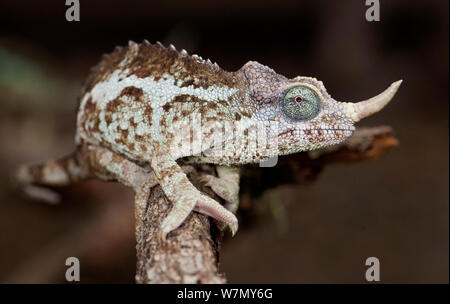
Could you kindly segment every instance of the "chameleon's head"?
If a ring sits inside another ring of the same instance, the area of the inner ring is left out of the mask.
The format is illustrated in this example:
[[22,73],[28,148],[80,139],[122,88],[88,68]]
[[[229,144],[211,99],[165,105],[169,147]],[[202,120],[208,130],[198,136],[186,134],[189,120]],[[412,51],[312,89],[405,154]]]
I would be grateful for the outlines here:
[[288,154],[300,151],[311,150],[341,142],[350,136],[355,129],[354,124],[360,120],[381,110],[393,97],[401,84],[401,80],[393,83],[382,93],[369,99],[356,103],[339,102],[333,99],[327,92],[322,82],[314,78],[304,77],[299,77],[288,79],[281,75],[277,74],[269,68],[254,62],[248,62],[243,69],[249,84],[249,97],[256,110],[255,117],[260,121],[271,121],[275,123],[276,127],[272,129],[269,136],[278,141],[279,154]]

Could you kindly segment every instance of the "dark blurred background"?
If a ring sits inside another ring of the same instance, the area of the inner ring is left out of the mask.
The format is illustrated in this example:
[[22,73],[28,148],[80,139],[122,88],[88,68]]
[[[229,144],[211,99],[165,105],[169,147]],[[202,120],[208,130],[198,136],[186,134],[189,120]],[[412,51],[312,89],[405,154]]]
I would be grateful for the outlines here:
[[328,167],[315,183],[307,186],[285,185],[266,191],[243,209],[249,216],[241,217],[241,229],[235,238],[226,238],[221,257],[221,269],[232,283],[365,283],[365,258],[372,256],[380,258],[382,283],[448,283],[449,267],[448,203],[449,199],[448,142],[449,68],[449,2],[444,0],[428,1],[381,1],[381,22],[366,22],[364,0],[340,1],[300,1],[294,2],[245,0],[237,1],[81,1],[81,22],[65,21],[65,1],[1,1],[0,5],[0,173],[0,282],[64,282],[65,258],[77,256],[81,263],[81,282],[134,282],[135,252],[132,192],[117,184],[92,181],[61,189],[63,204],[52,206],[29,201],[17,195],[10,186],[8,172],[20,163],[44,160],[70,152],[74,147],[75,109],[82,82],[103,53],[111,52],[116,45],[126,45],[128,40],[170,43],[217,62],[225,70],[236,70],[249,60],[256,60],[289,77],[312,76],[322,80],[332,96],[340,101],[358,101],[379,93],[395,80],[405,79],[394,101],[380,113],[362,122],[364,126],[391,125],[401,144],[382,159],[372,162]]

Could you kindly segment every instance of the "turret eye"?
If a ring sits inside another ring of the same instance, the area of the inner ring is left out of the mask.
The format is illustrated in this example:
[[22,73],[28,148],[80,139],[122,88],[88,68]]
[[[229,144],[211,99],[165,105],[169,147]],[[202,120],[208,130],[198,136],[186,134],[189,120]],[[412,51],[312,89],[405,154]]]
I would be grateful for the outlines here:
[[282,112],[291,119],[300,121],[305,120],[309,120],[315,117],[319,113],[320,109],[320,99],[315,91],[308,87],[299,85],[291,88],[285,92],[281,105]]

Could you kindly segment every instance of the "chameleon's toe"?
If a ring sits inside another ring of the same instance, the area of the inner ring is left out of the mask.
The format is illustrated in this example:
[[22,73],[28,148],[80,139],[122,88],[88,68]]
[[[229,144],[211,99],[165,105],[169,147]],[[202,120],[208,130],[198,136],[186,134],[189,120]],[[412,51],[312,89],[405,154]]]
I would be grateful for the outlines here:
[[199,180],[205,185],[211,188],[213,191],[215,193],[226,201],[228,202],[225,206],[227,209],[234,213],[237,211],[239,204],[239,185],[233,181],[222,178],[220,178],[210,175],[202,175]]
[[224,223],[224,224],[228,225],[233,235],[237,232],[238,228],[238,220],[234,214],[218,202],[211,198],[204,195],[204,199],[197,201],[194,210],[200,213],[210,216],[219,221]]
[[171,230],[164,227],[161,227],[161,232],[160,230],[159,236],[160,240],[164,241],[164,243],[167,239],[167,234],[170,233]]
[[222,222],[218,224],[218,226],[219,230],[223,231],[224,230],[227,228],[229,228],[232,235],[233,236],[235,235],[238,230],[238,222],[236,221],[237,222],[232,222],[228,223]]
[[161,224],[160,231],[160,236],[163,241],[165,241],[168,234],[172,231],[179,227],[190,213],[193,210],[188,210],[187,207],[185,211],[180,208],[179,209],[176,203],[173,208],[169,214],[166,217]]

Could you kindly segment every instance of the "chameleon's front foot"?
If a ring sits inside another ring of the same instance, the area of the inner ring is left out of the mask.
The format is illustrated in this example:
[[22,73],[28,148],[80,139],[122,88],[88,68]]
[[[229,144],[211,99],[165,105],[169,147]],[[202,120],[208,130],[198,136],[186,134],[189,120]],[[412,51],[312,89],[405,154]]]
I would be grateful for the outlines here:
[[235,234],[238,228],[238,221],[234,214],[228,210],[218,202],[202,193],[190,182],[182,168],[172,158],[156,158],[151,161],[151,166],[157,178],[162,189],[167,197],[174,205],[167,216],[163,221],[161,225],[161,237],[164,241],[168,233],[179,227],[192,211],[196,211],[203,214],[210,216],[219,221],[226,223],[230,228],[233,235]]
[[238,229],[238,221],[235,215],[215,200],[199,192],[188,195],[190,194],[185,194],[181,200],[174,203],[172,209],[163,221],[161,225],[161,238],[165,241],[167,235],[172,231],[179,227],[191,212],[194,211],[210,216],[217,220],[226,224],[230,229],[233,236],[234,236]]

